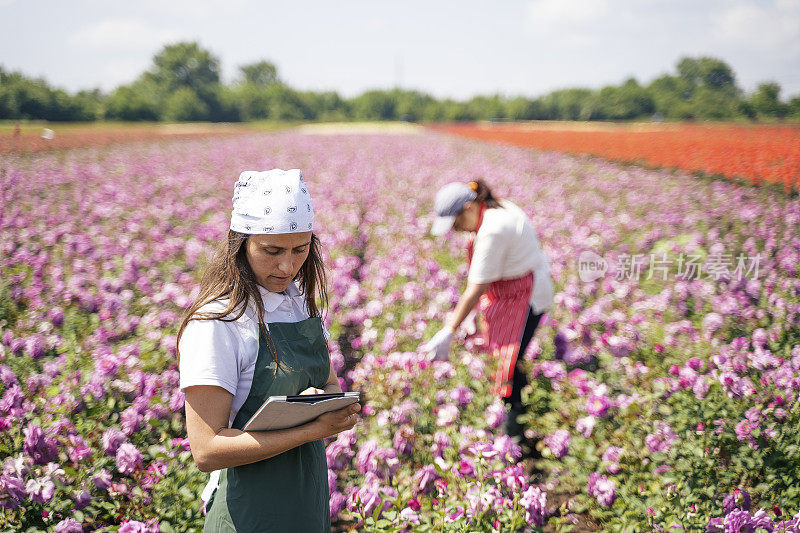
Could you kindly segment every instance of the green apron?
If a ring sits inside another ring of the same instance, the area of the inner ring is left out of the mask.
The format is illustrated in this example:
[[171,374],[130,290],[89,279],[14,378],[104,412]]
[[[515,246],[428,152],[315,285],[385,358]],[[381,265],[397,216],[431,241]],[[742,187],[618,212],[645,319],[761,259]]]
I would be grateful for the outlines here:
[[[208,503],[204,532],[265,532],[330,533],[330,507],[325,448],[322,440],[317,440],[286,451],[276,456],[250,464],[223,469],[220,474],[219,485]],[[279,360],[275,363],[264,333],[259,334],[259,346],[251,390],[233,422],[232,427],[240,430],[270,395],[295,395],[309,387],[323,388],[330,373],[330,360],[319,317],[313,317],[296,323],[270,323],[268,327]]]

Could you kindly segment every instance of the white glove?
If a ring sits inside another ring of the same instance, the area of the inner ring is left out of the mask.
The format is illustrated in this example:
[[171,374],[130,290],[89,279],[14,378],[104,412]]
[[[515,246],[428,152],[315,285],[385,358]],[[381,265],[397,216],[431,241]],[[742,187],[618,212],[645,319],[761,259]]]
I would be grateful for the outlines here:
[[429,355],[429,357],[436,361],[444,361],[449,360],[450,349],[454,334],[454,331],[448,326],[446,326],[441,329],[427,342],[421,346],[421,350]]

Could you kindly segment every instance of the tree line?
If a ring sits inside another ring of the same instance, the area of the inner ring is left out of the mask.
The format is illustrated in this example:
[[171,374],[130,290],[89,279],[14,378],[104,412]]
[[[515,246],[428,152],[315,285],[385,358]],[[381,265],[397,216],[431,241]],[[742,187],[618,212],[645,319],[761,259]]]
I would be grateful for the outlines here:
[[634,78],[598,89],[566,88],[537,97],[478,96],[466,101],[438,99],[419,91],[398,89],[367,91],[353,98],[344,98],[335,92],[298,91],[282,81],[274,64],[265,60],[240,66],[237,79],[229,85],[221,83],[219,59],[195,42],[181,42],[163,47],[153,58],[152,65],[133,82],[106,93],[96,89],[71,94],[50,86],[44,79],[33,79],[18,72],[8,72],[0,66],[0,119],[42,119],[52,121],[84,121],[107,120],[136,121],[197,121],[234,122],[266,119],[291,121],[376,120],[437,121],[512,120],[629,120],[645,118],[659,120],[800,120],[800,94],[786,101],[780,99],[781,87],[775,82],[763,82],[753,93],[747,94],[737,86],[734,72],[724,61],[709,57],[685,57],[678,60],[675,74],[664,74],[644,86]]

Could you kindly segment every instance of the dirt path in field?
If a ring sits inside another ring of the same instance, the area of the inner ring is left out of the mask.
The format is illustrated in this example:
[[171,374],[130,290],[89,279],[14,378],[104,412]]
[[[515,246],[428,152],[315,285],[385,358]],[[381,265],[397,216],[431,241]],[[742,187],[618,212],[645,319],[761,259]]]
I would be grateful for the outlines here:
[[184,123],[176,124],[134,124],[93,123],[89,124],[26,124],[21,126],[18,133],[7,127],[0,129],[0,153],[32,153],[79,148],[105,146],[132,142],[165,139],[190,138],[251,133],[263,130],[247,124]]
[[363,134],[420,134],[425,129],[417,124],[398,122],[353,122],[349,123],[314,123],[294,127],[290,124],[240,123],[186,123],[164,124],[90,123],[85,124],[29,123],[22,125],[17,133],[11,124],[0,124],[0,153],[32,153],[101,146],[151,140],[236,135],[261,132],[277,129],[287,129],[309,135]]
[[423,132],[424,128],[416,124],[403,122],[353,122],[351,123],[318,123],[305,125],[297,127],[294,131],[305,134],[320,135],[355,134],[418,134]]

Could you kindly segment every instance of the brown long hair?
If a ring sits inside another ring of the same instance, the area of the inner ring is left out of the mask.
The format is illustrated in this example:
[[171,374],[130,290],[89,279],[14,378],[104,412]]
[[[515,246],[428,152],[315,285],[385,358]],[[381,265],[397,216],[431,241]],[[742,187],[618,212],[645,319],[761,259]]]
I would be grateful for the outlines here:
[[492,193],[490,189],[483,180],[477,179],[469,183],[470,187],[477,195],[474,201],[484,203],[488,209],[502,207],[496,197]]
[[[200,293],[194,303],[189,307],[178,331],[177,340],[178,343],[188,323],[192,320],[204,320],[217,319],[225,321],[234,321],[240,318],[250,300],[255,302],[258,319],[259,329],[264,328],[264,307],[255,276],[247,259],[246,252],[247,234],[229,230],[226,240],[221,243],[212,259],[206,268],[200,282]],[[295,279],[299,281],[300,290],[305,295],[306,303],[310,316],[321,316],[321,312],[327,305],[326,276],[318,237],[312,233],[308,256],[299,271]],[[209,312],[196,313],[202,306],[210,302],[225,298],[229,299],[227,305],[223,311],[215,313]],[[320,306],[316,305],[318,296],[320,301]],[[178,349],[177,354],[179,364],[180,354]]]

